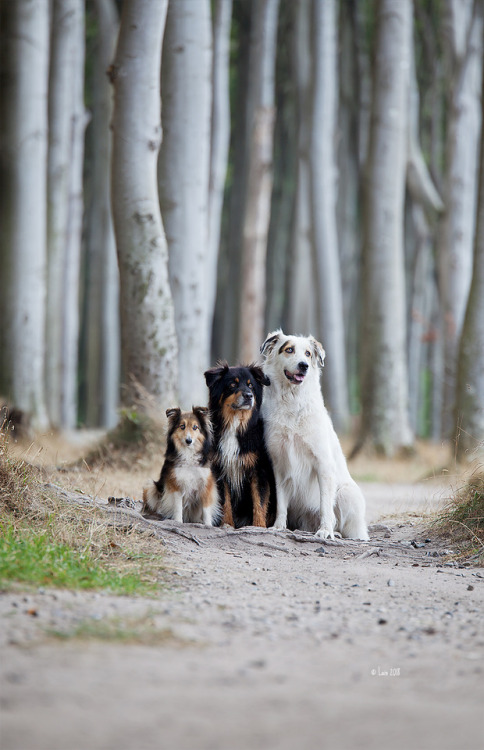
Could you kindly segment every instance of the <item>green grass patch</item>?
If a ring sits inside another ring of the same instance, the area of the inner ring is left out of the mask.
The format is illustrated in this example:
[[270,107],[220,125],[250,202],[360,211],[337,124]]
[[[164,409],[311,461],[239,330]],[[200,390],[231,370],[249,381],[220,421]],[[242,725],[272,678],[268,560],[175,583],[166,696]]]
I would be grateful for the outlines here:
[[181,646],[188,645],[190,642],[175,635],[171,629],[166,627],[158,628],[153,618],[146,616],[135,618],[136,617],[124,618],[117,617],[98,620],[85,620],[78,624],[74,629],[66,631],[56,630],[48,630],[47,635],[58,640],[64,641],[73,639],[87,641],[114,642],[155,646],[168,644]]
[[73,589],[107,589],[117,594],[139,594],[144,595],[153,593],[159,588],[155,581],[143,580],[138,571],[119,572],[106,563],[95,559],[89,548],[77,549],[54,538],[49,529],[37,531],[7,520],[0,522],[0,587],[5,588],[16,581],[34,586],[44,586]]

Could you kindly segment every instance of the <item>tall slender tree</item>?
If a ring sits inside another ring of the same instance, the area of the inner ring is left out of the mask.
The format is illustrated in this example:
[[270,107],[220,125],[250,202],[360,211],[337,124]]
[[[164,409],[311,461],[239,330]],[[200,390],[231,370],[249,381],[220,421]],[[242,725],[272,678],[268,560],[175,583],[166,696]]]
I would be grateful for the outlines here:
[[84,138],[86,115],[84,108],[84,78],[85,34],[84,5],[76,0],[54,0],[53,5],[51,57],[49,84],[48,218],[47,233],[48,268],[46,381],[49,415],[52,425],[73,428],[77,421],[77,376],[79,321],[79,285],[83,203],[82,189]]
[[409,425],[408,402],[408,375],[406,365],[406,322],[403,229],[404,194],[407,162],[407,119],[412,21],[412,0],[378,0],[377,26],[369,152],[365,183],[366,200],[364,221],[362,347],[362,423],[357,448],[366,440],[387,456],[413,445],[413,435]]
[[337,104],[337,21],[335,0],[327,0],[323,3],[315,0],[313,4],[312,29],[312,55],[311,110],[309,130],[311,206],[311,230],[317,286],[319,333],[327,353],[327,370],[324,381],[325,398],[337,431],[347,431],[349,415],[342,290],[336,218],[337,174],[335,151]]
[[18,407],[31,415],[33,424],[43,428],[47,423],[44,388],[45,342],[46,205],[48,109],[47,104],[49,49],[49,5],[43,0],[19,0],[13,3],[2,3],[2,60],[4,80],[1,132],[3,171],[2,198],[0,202],[0,256],[2,268],[0,278],[0,391]]
[[175,305],[175,319],[179,348],[179,390],[181,403],[187,407],[193,403],[203,403],[206,398],[206,386],[202,374],[209,364],[210,334],[213,311],[209,306],[208,268],[213,269],[214,264],[209,256],[213,249],[209,243],[209,184],[211,125],[211,84],[212,62],[210,10],[209,0],[178,0],[169,4],[164,44],[161,78],[163,106],[163,137],[159,165],[159,177],[161,208],[169,249],[169,265],[171,286]]
[[[477,204],[477,214],[473,264],[473,275],[459,349],[454,433],[456,444],[456,455],[460,460],[480,458],[484,457],[484,128],[481,128],[479,190]],[[481,100],[482,121],[484,124],[484,76]]]
[[173,304],[168,277],[167,245],[161,219],[157,186],[157,160],[161,138],[160,105],[160,72],[162,44],[168,0],[124,0],[116,56],[110,73],[114,88],[112,178],[111,186],[114,224],[120,273],[122,359],[125,388],[124,401],[130,403],[137,397],[137,381],[165,407],[175,404],[178,378],[176,341]]
[[247,101],[248,171],[245,200],[242,249],[241,307],[239,332],[241,361],[250,362],[258,356],[260,345],[264,338],[266,279],[265,271],[272,187],[273,138],[275,113],[274,96],[275,62],[279,0],[260,0],[253,7],[249,63],[249,84]]

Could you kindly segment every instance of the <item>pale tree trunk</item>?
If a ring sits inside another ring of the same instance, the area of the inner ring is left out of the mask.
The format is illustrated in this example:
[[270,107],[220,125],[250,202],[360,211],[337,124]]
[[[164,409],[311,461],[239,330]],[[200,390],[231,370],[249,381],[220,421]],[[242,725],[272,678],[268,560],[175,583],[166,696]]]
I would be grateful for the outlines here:
[[181,404],[185,408],[194,403],[204,403],[206,399],[206,385],[202,374],[209,364],[212,312],[209,308],[208,292],[209,242],[208,198],[210,158],[211,82],[211,29],[209,0],[178,0],[169,4],[167,18],[161,78],[163,106],[162,114],[163,136],[159,166],[160,201],[169,250],[169,272],[175,308],[175,320],[179,351],[179,391]]
[[44,394],[45,338],[46,208],[48,110],[47,104],[49,49],[49,5],[43,0],[18,0],[14,3],[5,3],[2,12],[2,40],[5,65],[5,86],[1,128],[2,156],[5,183],[2,187],[0,216],[1,234],[0,245],[1,271],[0,314],[1,319],[0,370],[0,391],[18,408],[31,415],[34,426],[45,427],[47,422]]
[[314,283],[310,233],[311,229],[310,198],[309,134],[310,108],[311,59],[310,55],[311,0],[298,0],[294,5],[295,10],[294,29],[294,45],[297,124],[297,157],[295,198],[292,247],[287,272],[288,309],[286,329],[301,334],[310,333],[316,330],[316,284]]
[[337,173],[335,157],[337,98],[337,39],[336,0],[327,0],[323,3],[316,0],[313,4],[312,31],[313,74],[311,91],[312,99],[312,114],[309,132],[312,241],[317,282],[319,333],[327,354],[323,384],[323,392],[336,429],[344,432],[348,427],[349,414],[341,279],[336,222]]
[[154,3],[150,0],[124,0],[115,61],[110,70],[114,89],[112,176],[111,188],[120,277],[122,352],[123,375],[126,388],[123,394],[125,403],[132,404],[138,396],[137,382],[156,399],[163,409],[176,403],[178,371],[173,305],[168,276],[168,251],[160,214],[157,184],[157,160],[161,138],[160,105],[160,73],[162,42],[168,1]]
[[112,138],[109,125],[112,117],[112,92],[106,73],[114,58],[119,22],[114,0],[96,0],[95,7],[99,27],[94,63],[91,135],[93,146],[90,204],[88,209],[86,246],[87,262],[86,301],[86,336],[87,342],[85,355],[86,397],[86,424],[112,428],[116,425],[119,399],[120,365],[119,282],[119,276],[111,208],[110,178]]
[[240,321],[239,333],[240,361],[253,362],[258,356],[261,343],[264,339],[266,286],[266,276],[265,272],[272,188],[273,135],[275,114],[274,97],[275,62],[279,0],[258,0],[253,9],[249,64],[249,89],[247,101],[248,155],[248,172],[243,229]]
[[[457,458],[461,460],[468,459],[484,459],[484,129],[482,127],[480,145],[480,168],[472,280],[460,343],[454,432]],[[484,124],[484,83],[482,87],[481,106],[482,121]]]
[[79,321],[79,280],[83,206],[82,185],[84,134],[86,119],[84,108],[84,39],[85,35],[84,6],[77,0],[53,0],[52,47],[49,87],[48,219],[47,240],[48,262],[47,311],[47,348],[46,371],[47,400],[50,420],[56,427],[74,428],[77,420],[77,376]]
[[206,275],[207,283],[209,342],[211,338],[217,288],[217,265],[221,233],[221,224],[225,182],[227,169],[230,133],[229,65],[230,51],[230,35],[232,11],[232,0],[216,0],[214,6],[213,31],[212,96],[210,169],[209,184],[209,225],[208,258]]
[[356,401],[357,385],[359,377],[359,324],[361,304],[360,285],[361,255],[360,206],[360,155],[359,151],[360,101],[361,90],[358,51],[357,4],[354,0],[340,4],[339,54],[340,96],[338,115],[338,141],[337,145],[338,165],[337,223],[339,256],[340,260],[347,370],[348,374],[348,389],[350,404]]
[[443,220],[439,252],[444,339],[444,403],[443,424],[444,436],[452,434],[455,403],[457,362],[459,344],[472,275],[473,243],[476,211],[478,151],[481,113],[479,99],[481,86],[483,42],[482,37],[482,19],[473,0],[449,0],[448,6],[450,23],[447,43],[451,58],[450,65],[451,88],[445,160],[446,168],[444,191],[444,201],[446,208]]
[[365,234],[363,255],[362,422],[358,448],[366,440],[385,455],[392,455],[400,449],[408,449],[413,442],[408,413],[408,376],[406,364],[406,324],[403,227],[404,193],[407,158],[407,112],[412,23],[412,0],[380,0],[377,15],[377,32],[369,154],[366,176]]

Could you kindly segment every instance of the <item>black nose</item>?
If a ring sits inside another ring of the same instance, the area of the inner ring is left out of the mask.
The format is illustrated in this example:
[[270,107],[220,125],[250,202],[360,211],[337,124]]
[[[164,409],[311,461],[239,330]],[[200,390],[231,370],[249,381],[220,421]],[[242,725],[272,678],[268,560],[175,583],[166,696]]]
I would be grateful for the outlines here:
[[306,372],[308,368],[308,364],[305,362],[299,362],[298,365],[299,370],[303,372]]
[[191,437],[189,436],[187,436],[185,441],[187,445],[190,445],[193,441]]

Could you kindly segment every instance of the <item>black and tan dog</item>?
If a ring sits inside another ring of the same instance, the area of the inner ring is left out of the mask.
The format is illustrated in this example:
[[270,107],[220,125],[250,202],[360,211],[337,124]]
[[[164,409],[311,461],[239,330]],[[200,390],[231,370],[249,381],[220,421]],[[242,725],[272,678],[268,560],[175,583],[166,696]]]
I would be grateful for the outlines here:
[[168,425],[167,444],[164,461],[158,481],[154,482],[143,491],[143,512],[159,514],[163,518],[182,522],[203,523],[207,525],[218,525],[221,517],[221,508],[218,496],[217,486],[210,459],[212,448],[212,428],[206,407],[193,407],[191,412],[182,412],[180,408],[167,409]]
[[217,478],[220,498],[223,505],[223,521],[237,528],[246,525],[265,527],[273,522],[276,504],[274,475],[264,442],[264,428],[260,413],[264,387],[270,383],[260,367],[255,365],[236,367],[231,367],[226,362],[204,373],[209,392],[209,407],[214,433],[214,456],[213,465]]

